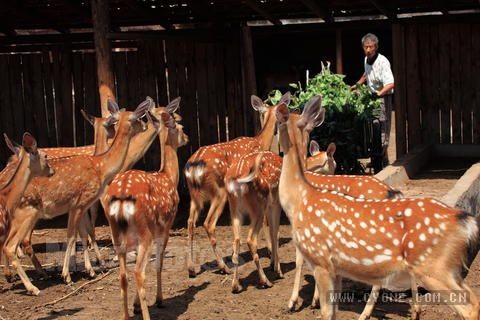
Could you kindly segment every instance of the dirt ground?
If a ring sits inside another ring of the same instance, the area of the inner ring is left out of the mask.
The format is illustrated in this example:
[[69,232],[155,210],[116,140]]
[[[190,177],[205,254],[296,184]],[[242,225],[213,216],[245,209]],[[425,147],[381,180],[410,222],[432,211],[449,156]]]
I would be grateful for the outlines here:
[[[147,293],[152,319],[311,319],[319,316],[319,310],[309,308],[314,288],[313,277],[305,269],[300,295],[299,305],[295,313],[287,313],[286,306],[291,292],[295,270],[295,258],[294,247],[290,237],[289,225],[281,225],[280,257],[285,277],[281,279],[274,279],[274,273],[270,270],[264,240],[260,240],[261,263],[267,275],[275,283],[272,288],[265,289],[257,287],[258,276],[246,245],[242,241],[240,276],[241,282],[245,289],[239,295],[230,292],[231,276],[218,273],[205,231],[200,226],[196,230],[196,263],[200,272],[196,278],[189,279],[186,268],[187,240],[185,228],[172,231],[166,255],[163,277],[164,308],[154,307],[156,284],[153,261],[149,264],[146,282]],[[96,228],[102,252],[107,259],[107,268],[104,274],[98,267],[97,281],[92,283],[82,271],[83,258],[77,253],[77,271],[73,273],[74,284],[70,286],[63,285],[60,277],[65,229],[39,229],[34,236],[34,247],[51,278],[47,280],[39,279],[31,267],[27,268],[33,283],[42,290],[39,297],[27,296],[21,282],[8,283],[0,275],[0,319],[119,319],[121,307],[117,263],[113,260],[114,254],[109,237],[108,225]],[[402,189],[407,195],[415,197],[429,195],[440,199],[453,185],[462,172],[438,171],[433,166],[421,174]],[[341,303],[338,319],[356,319],[364,306],[363,295],[369,292],[370,287],[344,279],[344,293],[355,292],[355,302]],[[410,306],[405,298],[400,297],[393,301],[386,301],[391,296],[385,295],[385,299],[375,309],[372,319],[409,319]],[[458,318],[446,305],[422,306],[421,318],[428,320],[440,319],[447,320]],[[221,252],[230,265],[232,232],[229,226],[219,226],[216,232]],[[475,259],[466,281],[475,291],[480,292],[480,259]],[[133,316],[134,281],[132,277],[133,263],[129,263],[129,289],[130,315]],[[56,303],[52,302],[67,295],[84,284],[84,287],[74,294]],[[23,259],[22,264],[30,265],[29,259]],[[245,240],[247,228],[243,228],[242,235]],[[187,215],[186,211],[178,213]]]

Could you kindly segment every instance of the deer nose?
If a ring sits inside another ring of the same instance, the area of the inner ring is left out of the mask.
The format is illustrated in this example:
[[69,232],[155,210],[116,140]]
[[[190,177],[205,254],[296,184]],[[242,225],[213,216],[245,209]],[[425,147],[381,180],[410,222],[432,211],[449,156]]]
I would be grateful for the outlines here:
[[55,170],[51,167],[49,167],[48,172],[48,177],[50,177],[54,175],[55,174]]

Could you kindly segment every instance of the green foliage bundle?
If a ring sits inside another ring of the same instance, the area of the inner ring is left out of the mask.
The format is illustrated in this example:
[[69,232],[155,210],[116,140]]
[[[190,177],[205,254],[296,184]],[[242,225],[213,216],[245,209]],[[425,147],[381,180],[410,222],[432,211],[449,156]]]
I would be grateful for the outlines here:
[[[374,118],[378,116],[381,106],[380,102],[365,85],[361,85],[354,91],[350,90],[350,86],[345,83],[343,75],[332,73],[329,69],[329,64],[325,67],[322,63],[323,70],[308,82],[305,89],[302,89],[300,84],[290,84],[291,88],[295,91],[289,109],[301,111],[305,103],[312,97],[316,95],[322,95],[322,105],[326,110],[326,116],[324,124],[314,130],[311,135],[320,145],[326,147],[330,142],[334,142],[337,147],[335,158],[337,165],[337,173],[350,174],[362,174],[364,170],[357,159],[367,156],[371,137],[369,125]],[[265,101],[272,105],[277,104],[283,94],[277,90],[273,90]]]

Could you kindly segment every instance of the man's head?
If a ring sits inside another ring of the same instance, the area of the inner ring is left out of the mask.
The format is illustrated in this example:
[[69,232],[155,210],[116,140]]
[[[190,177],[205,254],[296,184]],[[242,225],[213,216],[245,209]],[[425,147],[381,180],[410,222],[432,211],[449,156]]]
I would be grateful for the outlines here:
[[363,36],[361,41],[362,43],[362,47],[367,58],[372,59],[370,58],[374,57],[377,52],[378,48],[378,41],[379,43],[377,36],[371,33],[369,33],[364,36]]

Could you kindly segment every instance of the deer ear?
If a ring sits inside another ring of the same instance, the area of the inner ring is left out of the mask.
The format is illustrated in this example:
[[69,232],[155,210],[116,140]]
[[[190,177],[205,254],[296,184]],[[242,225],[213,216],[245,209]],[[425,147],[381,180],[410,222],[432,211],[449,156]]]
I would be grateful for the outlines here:
[[32,136],[29,132],[25,132],[23,136],[22,143],[23,146],[25,150],[29,153],[33,154],[37,152],[37,142],[33,135]]
[[283,104],[282,103],[286,105],[287,106],[289,106],[290,102],[291,102],[292,96],[290,92],[288,90],[281,98],[279,102],[279,104]]
[[7,135],[8,134],[4,133],[4,138],[6,142],[7,146],[14,154],[18,156],[20,152],[20,146],[11,140],[10,139]]
[[326,151],[328,156],[330,157],[334,157],[333,156],[336,150],[336,146],[335,143],[330,143],[328,146]]
[[177,97],[169,103],[166,107],[167,112],[171,114],[174,114],[172,113],[176,112],[179,107],[181,99],[181,97]]
[[149,96],[147,96],[145,101],[148,102],[148,110],[150,110],[154,108],[155,106],[155,101]]
[[108,98],[107,105],[107,107],[111,114],[115,114],[119,112],[119,107],[116,101],[115,102],[112,98]]
[[152,98],[147,97],[147,99],[139,104],[133,114],[133,116],[135,119],[139,119],[145,116],[146,112],[150,110],[151,108],[151,102],[154,101],[150,99]]
[[95,117],[86,112],[85,110],[81,109],[80,111],[82,115],[85,119],[87,121],[93,126],[94,126],[95,122]]
[[314,140],[311,140],[309,146],[309,151],[310,155],[314,156],[320,152],[320,148],[318,143]]
[[255,95],[252,95],[251,98],[251,104],[254,110],[261,113],[265,112],[266,108],[262,99]]
[[318,95],[311,98],[305,105],[302,113],[297,123],[298,127],[306,130],[307,131],[311,131],[314,127],[318,126],[323,123],[325,110],[321,106],[321,96]]
[[277,122],[282,123],[284,123],[288,121],[289,116],[289,112],[288,107],[284,104],[282,104],[278,106],[276,110],[276,116]]

